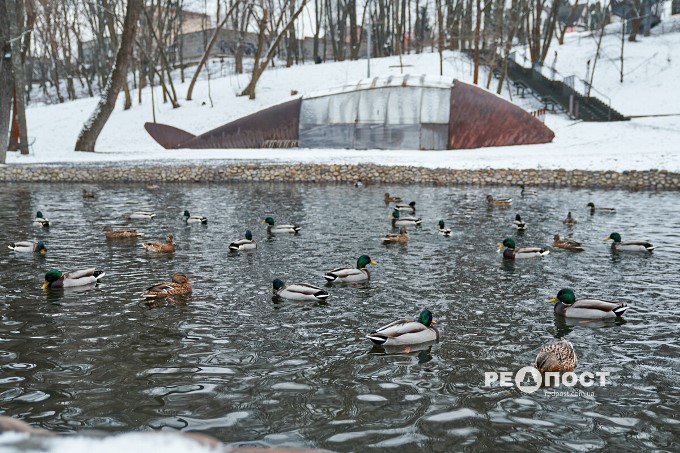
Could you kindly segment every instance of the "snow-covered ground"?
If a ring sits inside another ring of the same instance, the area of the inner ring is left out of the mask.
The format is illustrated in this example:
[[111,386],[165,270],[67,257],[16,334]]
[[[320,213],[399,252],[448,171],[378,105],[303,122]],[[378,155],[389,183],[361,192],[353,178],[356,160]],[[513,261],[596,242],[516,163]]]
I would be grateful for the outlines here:
[[[468,169],[491,168],[554,168],[596,170],[635,170],[658,169],[680,172],[680,17],[674,16],[654,29],[651,37],[639,37],[636,43],[624,42],[624,81],[620,83],[620,56],[621,42],[618,24],[609,25],[592,83],[598,91],[611,99],[612,106],[626,115],[676,115],[670,116],[635,118],[628,122],[604,123],[575,122],[560,114],[547,114],[546,124],[556,132],[555,140],[550,144],[449,151],[402,151],[317,149],[255,150],[164,150],[144,131],[143,122],[152,121],[151,90],[144,90],[142,105],[135,103],[129,111],[122,111],[122,94],[118,100],[119,104],[99,138],[95,153],[74,152],[73,147],[80,129],[95,107],[97,99],[88,98],[56,105],[31,106],[28,110],[29,136],[35,139],[29,156],[8,152],[7,164],[143,161],[148,160],[176,161],[187,160],[259,160],[269,162],[368,163],[417,166]],[[211,82],[204,78],[196,85],[192,102],[184,99],[188,85],[175,82],[181,105],[177,110],[161,102],[161,91],[155,88],[156,120],[198,134],[214,128],[237,118],[290,99],[292,90],[304,94],[356,81],[366,76],[367,60],[272,68],[267,70],[258,84],[256,101],[237,95],[248,83],[248,75],[230,75],[218,60],[211,63]],[[555,42],[546,63],[548,73],[555,67],[557,77],[574,75],[584,79],[588,60],[594,63],[597,40],[586,33],[567,35],[564,46]],[[436,52],[403,56],[403,71],[415,74],[439,74],[439,57]],[[457,52],[445,52],[443,74],[468,82],[472,81],[472,64],[468,58]],[[371,76],[399,74],[402,69],[398,57],[371,59]],[[505,86],[503,96],[530,111],[542,107],[534,98],[518,99]],[[480,80],[485,81],[487,75],[483,71]]]

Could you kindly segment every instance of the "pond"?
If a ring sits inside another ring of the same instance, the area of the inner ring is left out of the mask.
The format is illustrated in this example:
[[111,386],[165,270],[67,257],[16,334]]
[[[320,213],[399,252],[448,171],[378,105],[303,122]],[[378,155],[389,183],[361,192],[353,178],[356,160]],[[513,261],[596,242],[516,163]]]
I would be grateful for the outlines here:
[[[680,193],[539,189],[537,195],[521,197],[518,188],[261,184],[219,185],[95,185],[96,199],[82,199],[82,185],[6,184],[0,194],[1,290],[0,315],[0,412],[58,433],[93,429],[114,432],[144,429],[200,431],[233,445],[320,447],[336,451],[494,450],[679,449],[680,357],[679,333]],[[577,386],[560,395],[547,388],[528,394],[515,387],[485,386],[485,372],[515,371],[534,362],[539,347],[564,337],[574,344],[579,361],[576,371],[610,372],[606,386]],[[323,272],[345,265],[353,266],[362,253],[376,261],[369,284],[328,286],[331,296],[324,304],[272,300],[272,279],[324,286]],[[365,334],[398,318],[414,318],[423,307],[433,311],[442,340],[427,349],[395,352],[373,347]],[[556,318],[548,301],[563,287],[572,287],[578,294],[628,302],[630,308],[622,320],[582,323]],[[383,196],[386,191],[415,202],[423,226],[410,229],[407,244],[382,245],[381,237],[392,230]],[[193,282],[193,294],[182,304],[147,309],[140,296],[145,288],[165,280],[174,272],[185,272]],[[505,262],[495,246],[508,236],[521,245],[549,246],[555,233],[582,241],[586,249],[581,254],[553,248],[547,257]],[[74,270],[93,266],[107,273],[99,285],[78,290],[42,290],[43,275],[50,269]],[[652,254],[613,253],[602,238],[619,231],[625,240],[648,239],[658,247]],[[299,234],[267,237],[262,220],[266,215],[302,226]],[[102,227],[135,227],[146,235],[138,241],[106,241]],[[47,255],[19,254],[5,248],[10,242],[39,239],[46,241]],[[173,254],[153,254],[142,249],[141,242],[161,240],[172,231],[178,250]],[[248,228],[259,245],[255,251],[228,253],[228,243],[242,237]],[[487,207],[487,193],[515,198],[512,207]],[[208,225],[183,223],[183,209],[209,217]],[[152,220],[125,220],[124,213],[149,209],[157,214]],[[52,221],[49,230],[31,225],[38,209]],[[618,208],[615,214],[590,214],[587,203]],[[529,228],[517,233],[511,222],[519,212]],[[454,231],[449,239],[437,233],[440,218]],[[571,228],[561,223],[569,210],[579,222]]]

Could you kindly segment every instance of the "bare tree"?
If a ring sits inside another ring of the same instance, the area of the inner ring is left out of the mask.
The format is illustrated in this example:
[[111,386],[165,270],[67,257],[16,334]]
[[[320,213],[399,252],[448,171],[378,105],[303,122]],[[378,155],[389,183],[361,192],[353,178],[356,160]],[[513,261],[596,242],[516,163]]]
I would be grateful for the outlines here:
[[93,151],[98,137],[114,108],[118,94],[127,76],[127,70],[131,55],[139,16],[143,7],[143,0],[128,0],[127,9],[123,29],[121,43],[117,53],[116,60],[112,69],[105,88],[100,100],[92,115],[84,125],[74,148],[81,151]]
[[21,58],[22,50],[22,39],[24,31],[24,15],[23,0],[6,0],[6,6],[7,16],[9,20],[9,27],[11,46],[11,59],[14,82],[14,106],[19,128],[19,148],[22,154],[28,154],[29,150],[28,147],[27,128],[25,112],[25,80],[24,65]]
[[12,51],[9,18],[7,11],[5,0],[0,0],[0,104],[0,164],[6,163],[6,153],[9,142],[9,133],[14,82],[13,78],[11,56]]

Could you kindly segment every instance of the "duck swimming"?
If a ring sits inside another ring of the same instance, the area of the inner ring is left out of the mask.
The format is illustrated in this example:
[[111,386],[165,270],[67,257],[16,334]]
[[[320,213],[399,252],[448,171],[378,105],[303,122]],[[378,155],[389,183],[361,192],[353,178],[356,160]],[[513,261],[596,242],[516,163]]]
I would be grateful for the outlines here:
[[419,226],[422,222],[422,218],[408,217],[401,217],[399,212],[396,208],[392,214],[392,227],[394,228],[398,226]]
[[358,258],[356,268],[338,268],[330,271],[324,274],[324,278],[329,282],[337,283],[342,282],[358,282],[370,280],[370,273],[366,266],[369,265],[374,265],[378,264],[367,255],[363,255]]
[[513,226],[519,231],[523,231],[527,229],[527,224],[522,220],[520,215],[518,214],[517,214],[514,221],[513,222]]
[[486,198],[488,204],[492,206],[508,206],[512,205],[512,198],[495,198],[491,195],[487,195]]
[[534,196],[538,194],[538,192],[534,190],[530,189],[525,189],[525,185],[524,184],[520,184],[521,192],[522,193],[520,193],[522,197],[527,196]]
[[90,269],[68,272],[63,272],[57,269],[52,269],[45,274],[45,281],[42,286],[45,288],[64,288],[82,286],[90,284],[97,283],[101,278],[105,276],[105,272],[97,270],[96,268],[88,268]]
[[589,202],[586,206],[590,208],[591,214],[593,214],[597,212],[602,213],[615,213],[616,209],[614,208],[604,207],[595,207],[594,203],[593,202]]
[[576,354],[572,344],[564,339],[562,339],[556,343],[543,346],[539,351],[536,358],[534,366],[540,373],[553,372],[572,372],[576,368],[577,362]]
[[387,204],[393,202],[394,202],[398,203],[402,201],[402,199],[401,197],[391,196],[390,195],[387,191],[384,195],[384,202]]
[[552,245],[556,247],[568,250],[577,251],[583,251],[584,249],[581,244],[581,243],[569,238],[561,239],[559,234],[555,234]]
[[447,228],[445,228],[445,224],[443,220],[441,220],[438,222],[439,230],[439,234],[443,235],[445,237],[450,237],[451,235],[451,230]]
[[401,205],[397,204],[395,207],[398,211],[408,213],[415,214],[416,212],[416,206],[415,208],[416,203],[414,200],[407,205]]
[[575,220],[573,217],[571,211],[569,211],[566,218],[563,220],[563,224],[570,226],[577,224],[576,218]]
[[193,288],[186,274],[182,273],[173,273],[171,277],[171,281],[166,281],[147,288],[142,295],[143,298],[148,299],[152,299],[163,298],[175,295],[187,295],[191,293]]
[[125,217],[130,220],[136,220],[140,219],[147,220],[153,219],[154,216],[155,218],[155,214],[151,212],[145,211],[137,211],[126,214]]
[[189,224],[196,223],[207,224],[208,220],[207,217],[200,215],[191,215],[189,211],[185,210],[183,214],[184,218],[184,221]]
[[44,217],[42,212],[41,211],[37,211],[36,217],[33,222],[35,226],[41,226],[47,229],[50,225],[49,220],[45,217]]
[[557,292],[557,296],[548,301],[552,303],[555,302],[554,311],[555,315],[571,318],[593,319],[614,318],[621,317],[629,308],[625,302],[614,302],[591,298],[586,298],[576,299],[573,289],[565,288]]
[[387,346],[398,345],[413,345],[428,342],[439,341],[439,331],[431,325],[436,323],[430,311],[426,309],[421,312],[416,320],[398,320],[384,326],[368,334],[367,338],[371,340],[375,344]]
[[145,250],[158,253],[170,253],[175,252],[176,248],[174,242],[174,235],[171,233],[166,236],[166,242],[149,242],[141,244]]
[[110,225],[106,225],[103,229],[105,233],[106,239],[126,239],[139,237],[143,236],[143,233],[138,232],[134,229],[120,229],[114,230]]
[[408,234],[405,226],[401,226],[399,232],[400,233],[388,233],[384,236],[383,241],[384,244],[395,243],[408,242]]
[[622,242],[621,237],[619,233],[611,233],[608,237],[604,239],[605,241],[610,240],[614,241],[611,246],[611,249],[615,251],[647,252],[652,252],[656,247],[647,241],[638,241]]
[[275,225],[275,220],[271,217],[267,217],[260,223],[267,224],[267,233],[270,234],[283,233],[296,234],[300,231],[301,227],[297,225],[293,224]]
[[287,285],[279,278],[273,280],[272,291],[275,296],[294,301],[325,301],[330,295],[329,293],[321,288],[307,284],[297,284]]
[[44,256],[47,250],[44,241],[31,242],[33,241],[21,241],[19,242],[14,242],[9,245],[8,248],[16,252],[21,253],[27,253],[34,252]]
[[519,247],[517,248],[514,240],[510,238],[506,238],[502,244],[498,245],[498,249],[503,249],[503,258],[508,259],[518,259],[540,257],[550,254],[548,249],[536,247]]
[[256,242],[252,238],[252,234],[250,230],[246,230],[245,235],[245,239],[241,239],[233,242],[228,246],[229,250],[234,251],[249,250],[254,250],[257,246]]

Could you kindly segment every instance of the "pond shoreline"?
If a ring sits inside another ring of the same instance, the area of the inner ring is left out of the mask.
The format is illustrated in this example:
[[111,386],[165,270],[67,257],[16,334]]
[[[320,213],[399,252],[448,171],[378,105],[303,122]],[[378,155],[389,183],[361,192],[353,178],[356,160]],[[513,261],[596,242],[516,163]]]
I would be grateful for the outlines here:
[[246,163],[159,163],[154,161],[122,164],[78,164],[0,165],[0,182],[110,183],[125,182],[154,183],[217,183],[240,182],[300,182],[323,183],[353,183],[359,181],[368,184],[418,184],[440,186],[472,185],[477,186],[509,186],[521,184],[533,186],[645,190],[680,190],[680,173],[670,172],[666,170],[626,171],[601,171],[550,169],[466,169],[432,168],[413,166],[396,166],[369,164]]

